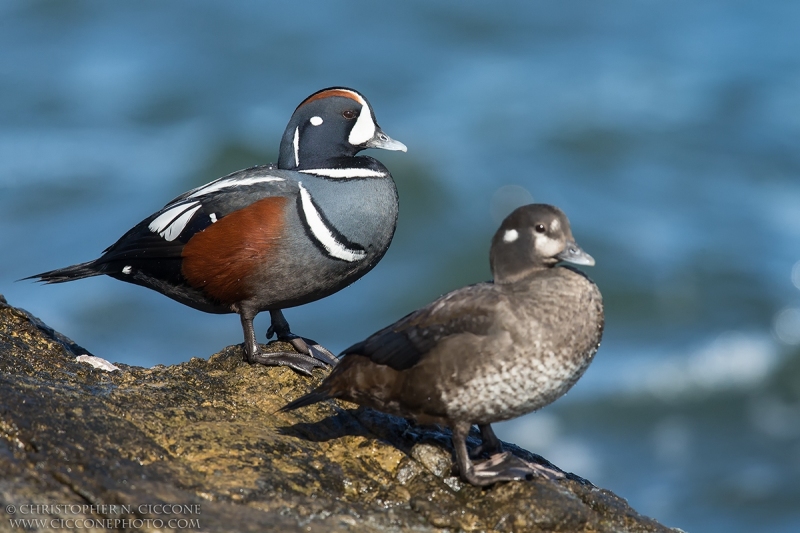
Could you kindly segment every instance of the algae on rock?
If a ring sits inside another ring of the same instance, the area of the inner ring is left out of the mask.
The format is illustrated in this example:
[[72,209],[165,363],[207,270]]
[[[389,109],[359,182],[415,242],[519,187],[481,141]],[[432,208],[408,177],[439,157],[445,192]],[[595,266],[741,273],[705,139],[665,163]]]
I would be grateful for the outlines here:
[[[620,498],[570,473],[560,480],[540,478],[481,489],[461,483],[452,473],[452,451],[448,432],[410,425],[403,419],[333,401],[290,413],[277,413],[278,408],[317,385],[326,372],[317,369],[312,380],[285,368],[244,364],[240,347],[229,347],[205,360],[196,358],[176,366],[144,368],[118,364],[119,370],[106,371],[75,360],[87,352],[28,313],[8,305],[0,295],[0,496],[5,514],[0,520],[0,531],[11,527],[11,519],[80,519],[91,526],[125,519],[145,530],[356,532],[385,531],[609,531],[658,532],[671,530],[635,512]],[[156,504],[176,505],[200,511],[158,514]],[[38,508],[45,513],[8,514],[8,508],[32,511],[31,505],[64,505],[59,509]],[[554,467],[540,457],[510,446],[518,455]],[[287,345],[274,343],[265,349],[286,349]]]

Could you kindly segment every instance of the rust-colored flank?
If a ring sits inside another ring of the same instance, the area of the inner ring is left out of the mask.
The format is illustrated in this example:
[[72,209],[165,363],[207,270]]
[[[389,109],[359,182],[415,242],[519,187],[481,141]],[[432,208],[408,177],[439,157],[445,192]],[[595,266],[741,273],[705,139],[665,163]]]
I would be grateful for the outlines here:
[[203,289],[210,296],[225,304],[232,304],[246,299],[257,287],[251,287],[250,276],[252,269],[267,263],[274,257],[285,227],[285,197],[271,197],[260,200],[245,208],[231,213],[192,237],[183,249],[182,274],[192,286]]

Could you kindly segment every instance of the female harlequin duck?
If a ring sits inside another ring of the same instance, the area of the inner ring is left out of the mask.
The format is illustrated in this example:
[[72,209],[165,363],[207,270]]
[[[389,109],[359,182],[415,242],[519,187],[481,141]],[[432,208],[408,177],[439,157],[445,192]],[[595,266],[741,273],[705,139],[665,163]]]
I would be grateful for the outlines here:
[[[278,164],[243,169],[179,196],[126,233],[98,259],[30,277],[48,283],[59,283],[102,274],[150,288],[196,309],[212,313],[239,313],[243,329],[245,358],[250,363],[288,366],[307,374],[315,367],[337,362],[331,353],[314,342],[294,335],[280,310],[314,301],[337,292],[370,271],[386,253],[396,227],[398,204],[396,186],[388,170],[377,159],[355,155],[366,147],[406,151],[405,145],[388,137],[378,125],[367,98],[352,89],[336,87],[313,93],[296,108],[282,138]],[[262,354],[252,324],[257,313],[269,310],[272,322],[267,335],[291,342],[300,353]]]
[[483,444],[474,452],[500,451],[500,444],[489,424],[510,419],[543,407],[566,393],[583,374],[600,345],[604,322],[602,299],[597,286],[578,270],[556,264],[562,261],[591,266],[595,261],[575,244],[567,217],[557,208],[543,203],[520,207],[505,219],[492,240],[490,259],[494,281],[473,285],[453,291],[344,351],[344,358],[317,389],[282,408],[287,411],[330,398],[340,398],[427,424],[442,424],[451,426],[458,467],[464,480],[481,487],[499,481],[524,478],[538,469],[506,453],[474,466],[468,455],[465,439],[473,423],[480,428]]

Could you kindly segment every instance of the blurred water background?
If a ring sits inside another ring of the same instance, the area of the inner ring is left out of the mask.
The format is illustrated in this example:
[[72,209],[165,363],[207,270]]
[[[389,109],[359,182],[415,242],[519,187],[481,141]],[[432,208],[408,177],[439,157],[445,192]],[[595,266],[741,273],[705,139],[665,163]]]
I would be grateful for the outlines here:
[[[542,411],[498,426],[499,434],[628,499],[635,509],[674,527],[708,532],[800,531],[800,153],[800,4],[790,1],[556,2],[366,2],[212,2],[208,1],[72,2],[25,0],[0,3],[0,293],[98,355],[114,361],[148,366],[206,356],[243,339],[236,315],[206,316],[154,292],[103,277],[48,288],[15,279],[94,258],[129,228],[181,192],[238,169],[276,160],[280,136],[295,106],[307,95],[330,84],[352,86],[367,95],[385,132],[409,145],[408,154],[372,152],[392,170],[402,198],[396,239],[383,261],[362,280],[328,299],[286,312],[293,329],[339,350],[452,288],[489,278],[487,245],[500,220],[514,207],[531,200],[559,205],[570,217],[577,240],[598,262],[589,272],[606,296],[607,327],[603,345],[588,373],[565,398]],[[256,321],[262,341],[269,317]]]

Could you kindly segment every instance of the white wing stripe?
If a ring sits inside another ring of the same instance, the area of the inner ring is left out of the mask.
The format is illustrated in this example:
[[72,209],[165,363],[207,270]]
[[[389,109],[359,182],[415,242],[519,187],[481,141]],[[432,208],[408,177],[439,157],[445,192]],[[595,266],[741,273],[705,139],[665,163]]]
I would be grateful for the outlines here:
[[197,210],[203,207],[199,204],[183,213],[168,226],[165,231],[161,231],[160,235],[168,241],[172,241],[177,238],[184,229]]
[[255,177],[238,179],[232,178],[214,181],[198,189],[189,196],[189,198],[195,198],[201,196],[227,188],[233,187],[253,185],[253,184],[280,181],[284,181],[284,178],[282,178],[271,176],[262,176],[260,177]]
[[320,176],[332,178],[355,178],[378,177],[386,176],[386,173],[368,168],[339,168],[327,169],[323,168],[321,169],[314,169],[300,170],[300,172]]
[[170,208],[151,221],[148,227],[153,233],[161,233],[181,215],[187,210],[196,205],[199,207],[199,202],[182,203]]
[[157,233],[167,241],[171,241],[177,238],[184,229],[193,216],[202,206],[199,202],[191,202],[180,204],[167,210],[151,222],[148,227],[152,232]]
[[307,222],[312,234],[328,253],[332,257],[344,260],[350,262],[361,260],[366,256],[366,252],[362,250],[353,250],[345,246],[337,240],[333,233],[326,225],[321,216],[314,206],[309,191],[299,183],[301,198],[301,203],[305,216]]

